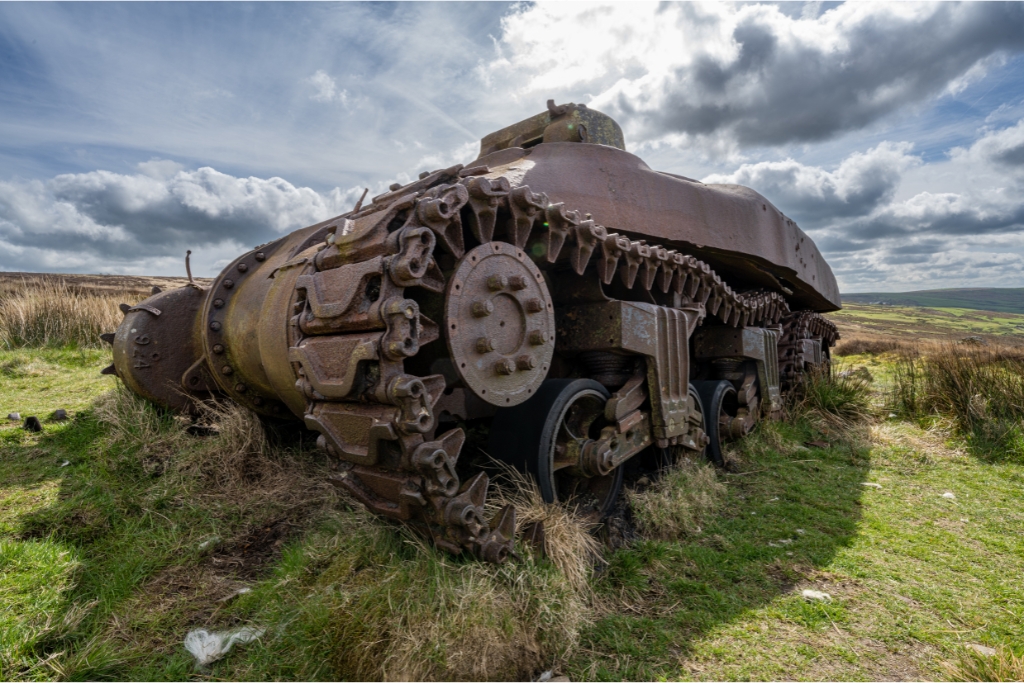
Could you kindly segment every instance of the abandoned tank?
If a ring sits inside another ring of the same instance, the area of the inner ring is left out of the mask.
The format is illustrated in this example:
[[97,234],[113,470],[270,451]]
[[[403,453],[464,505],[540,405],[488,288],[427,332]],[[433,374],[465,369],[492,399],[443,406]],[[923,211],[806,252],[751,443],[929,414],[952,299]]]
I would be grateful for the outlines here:
[[620,491],[626,462],[654,451],[664,462],[686,450],[722,465],[722,442],[744,436],[760,418],[779,415],[783,394],[815,367],[827,365],[837,328],[819,314],[841,307],[836,280],[812,240],[760,194],[742,186],[709,184],[654,170],[625,149],[621,128],[612,119],[583,105],[549,105],[546,112],[484,137],[477,160],[421,175],[335,217],[239,255],[206,289],[195,284],[157,293],[132,307],[123,303],[124,321],[105,340],[113,344],[114,363],[103,372],[116,375],[134,392],[164,406],[183,411],[210,397],[228,398],[266,418],[301,420],[339,467],[332,480],[375,513],[408,523],[446,550],[500,563],[512,553],[516,513],[510,506],[491,519],[484,514],[489,475],[461,451],[469,433],[490,438],[478,449],[535,477],[545,501],[570,504],[595,520],[608,513]]

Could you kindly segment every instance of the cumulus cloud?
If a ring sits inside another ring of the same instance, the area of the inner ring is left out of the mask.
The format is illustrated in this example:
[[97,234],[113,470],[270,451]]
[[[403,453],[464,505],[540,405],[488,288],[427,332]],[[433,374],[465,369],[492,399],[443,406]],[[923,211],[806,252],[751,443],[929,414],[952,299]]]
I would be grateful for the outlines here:
[[715,174],[705,178],[703,182],[737,184],[756,188],[802,221],[815,223],[821,220],[841,216],[862,216],[892,199],[904,170],[921,163],[919,159],[911,154],[912,144],[884,142],[864,153],[855,153],[846,158],[836,169],[831,171],[818,167],[804,165],[791,159],[782,161],[745,164],[732,174]]
[[907,173],[922,166],[907,143],[883,143],[865,152],[852,154],[831,170],[790,160],[743,165],[732,174],[708,176],[704,181],[737,183],[751,186],[767,196],[812,235],[836,274],[844,291],[898,287],[963,286],[983,282],[993,285],[1019,286],[1024,263],[1024,176],[1015,157],[1024,142],[1024,118],[1011,127],[987,131],[969,147],[952,149],[947,161],[931,165],[960,181],[957,191],[920,191],[901,198],[897,194]]
[[731,4],[697,5],[687,3],[640,7],[635,4],[601,6],[568,3],[526,6],[504,18],[496,58],[479,66],[480,76],[522,98],[553,92],[566,92],[619,117],[634,141],[670,140],[678,144],[694,142],[715,147],[772,145],[823,140],[867,126],[900,109],[959,88],[984,73],[988,61],[1008,51],[1024,50],[1024,5],[1017,3],[920,4],[916,3],[847,3],[820,14],[814,11],[790,17],[774,5]]
[[131,272],[126,268],[164,258],[179,258],[185,249],[208,252],[201,258],[210,265],[234,256],[237,251],[275,238],[284,233],[320,221],[350,209],[360,191],[335,189],[325,195],[308,188],[295,186],[280,178],[237,178],[207,167],[189,171],[172,162],[154,160],[140,164],[138,173],[129,175],[102,171],[60,175],[47,181],[0,182],[0,269],[27,270],[29,256],[45,267],[60,261],[62,270],[92,270]]
[[319,70],[307,80],[317,90],[310,96],[312,100],[322,102],[330,102],[337,101],[344,105],[348,104],[349,95],[346,89],[338,89],[336,81],[323,70]]

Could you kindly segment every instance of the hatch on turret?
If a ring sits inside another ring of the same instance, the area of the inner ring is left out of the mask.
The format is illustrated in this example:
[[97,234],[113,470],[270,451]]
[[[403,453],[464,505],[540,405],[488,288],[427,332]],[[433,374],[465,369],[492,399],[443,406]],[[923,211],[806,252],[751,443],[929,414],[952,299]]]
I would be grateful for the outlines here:
[[605,145],[625,150],[624,138],[621,128],[612,118],[585,105],[572,103],[556,106],[553,99],[547,101],[547,111],[487,135],[481,141],[480,158],[497,151],[512,147],[528,148],[540,143],[559,142],[580,142]]

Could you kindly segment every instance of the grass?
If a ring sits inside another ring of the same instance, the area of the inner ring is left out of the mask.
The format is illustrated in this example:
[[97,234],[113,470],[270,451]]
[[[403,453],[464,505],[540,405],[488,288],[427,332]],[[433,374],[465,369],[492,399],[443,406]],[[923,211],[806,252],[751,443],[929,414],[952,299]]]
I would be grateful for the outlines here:
[[[545,561],[521,546],[522,561],[495,567],[439,553],[397,525],[374,518],[324,483],[331,467],[301,439],[272,439],[245,413],[225,407],[208,418],[220,426],[216,437],[192,438],[181,423],[116,390],[115,379],[97,375],[107,359],[101,349],[19,348],[0,352],[0,409],[43,416],[44,431],[33,435],[5,422],[0,430],[0,680],[104,679],[523,679],[548,669],[579,679],[896,679],[1019,680],[1024,634],[1024,591],[1019,580],[1024,562],[1024,464],[1014,459],[987,457],[946,411],[892,417],[884,405],[899,372],[892,354],[846,356],[842,363],[870,367],[833,386],[811,383],[784,422],[762,423],[747,439],[731,446],[725,471],[689,462],[629,492],[631,540],[614,550],[600,546],[570,514],[541,505],[529,485],[506,485],[502,494],[521,509],[522,521],[544,518],[554,555]],[[267,628],[261,639],[237,647],[209,668],[199,671],[181,643],[189,629],[224,630],[244,626]],[[804,587],[828,592],[831,603],[808,602],[799,595]],[[57,407],[67,408],[73,419],[63,424],[44,420]],[[997,656],[978,655],[970,644],[996,648]]]
[[842,296],[844,306],[857,303],[863,304],[875,301],[884,301],[888,305],[897,305],[921,307],[960,308],[987,311],[999,311],[1024,314],[1024,288],[961,288],[959,289],[943,289],[896,293],[868,293],[846,294]]
[[843,338],[839,350],[851,339],[859,338],[880,341],[917,343],[925,340],[954,341],[969,336],[980,336],[988,340],[1006,344],[1020,345],[1024,340],[1024,315],[1019,313],[984,311],[961,308],[933,308],[902,306],[877,306],[851,303],[844,305],[844,309],[827,315],[840,326]]
[[948,419],[975,451],[994,458],[1011,459],[1024,463],[1024,352],[1014,348],[997,348],[949,344],[927,348],[922,354],[901,354],[893,364],[894,374],[888,401],[890,409],[909,418],[923,421]]
[[148,296],[148,292],[128,290],[111,292],[72,287],[63,280],[43,280],[0,292],[0,348],[35,347],[100,347],[99,335],[116,329],[123,316],[117,306],[123,302],[135,302]]

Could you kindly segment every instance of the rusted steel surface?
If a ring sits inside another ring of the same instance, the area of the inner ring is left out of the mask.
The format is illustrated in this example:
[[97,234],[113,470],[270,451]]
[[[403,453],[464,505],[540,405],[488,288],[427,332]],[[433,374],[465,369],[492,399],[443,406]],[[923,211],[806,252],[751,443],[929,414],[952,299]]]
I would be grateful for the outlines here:
[[[205,290],[193,284],[122,308],[126,317],[115,334],[103,337],[114,345],[113,371],[136,393],[181,411],[210,396],[226,397],[268,418],[297,419],[319,434],[318,445],[337,461],[339,473],[330,479],[377,514],[410,524],[445,550],[499,563],[511,555],[516,528],[513,508],[489,518],[484,514],[489,476],[462,457],[470,434],[488,433],[491,453],[538,478],[545,499],[575,505],[598,518],[611,508],[622,484],[624,463],[650,448],[720,453],[720,440],[743,436],[763,413],[778,413],[781,388],[795,386],[808,369],[827,363],[836,328],[816,312],[838,307],[834,279],[809,238],[753,191],[716,188],[654,172],[623,149],[621,131],[612,119],[581,106],[549,104],[548,111],[483,139],[484,158],[428,173],[335,217],[239,255]],[[530,541],[543,547],[543,531],[531,526]]]

